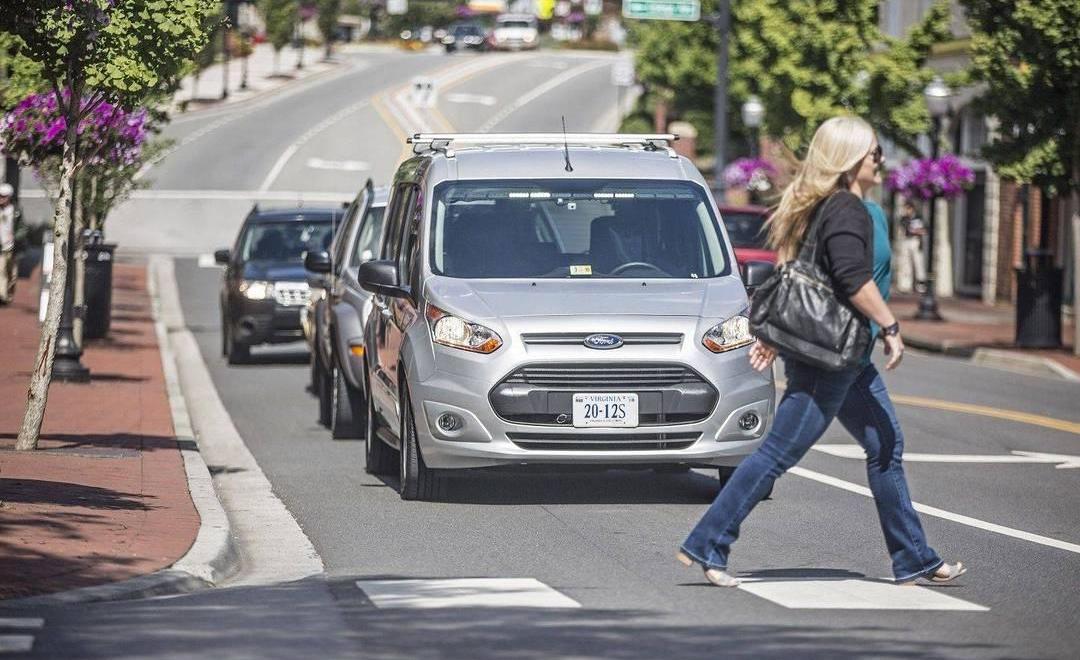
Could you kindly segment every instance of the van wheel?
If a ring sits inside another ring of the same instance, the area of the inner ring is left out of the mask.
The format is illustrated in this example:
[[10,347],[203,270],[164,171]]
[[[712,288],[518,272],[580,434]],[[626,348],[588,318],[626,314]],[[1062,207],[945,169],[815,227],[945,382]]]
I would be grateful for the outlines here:
[[393,472],[395,465],[395,456],[392,450],[377,434],[383,426],[381,418],[375,409],[373,399],[370,394],[370,379],[367,379],[367,411],[365,428],[365,470],[370,474],[388,474]]
[[332,377],[333,387],[332,393],[330,429],[333,439],[359,439],[362,427],[364,411],[361,393],[348,383],[341,368],[335,366]]
[[438,472],[427,467],[420,452],[415,424],[415,418],[407,387],[403,388],[400,405],[402,412],[402,429],[399,456],[400,497],[405,500],[437,500],[441,490],[442,480]]
[[[720,483],[720,488],[723,489],[726,485],[736,470],[736,466],[720,466],[718,469],[718,476]],[[763,496],[762,500],[770,499],[772,495],[775,484],[775,480],[770,486],[766,494]]]

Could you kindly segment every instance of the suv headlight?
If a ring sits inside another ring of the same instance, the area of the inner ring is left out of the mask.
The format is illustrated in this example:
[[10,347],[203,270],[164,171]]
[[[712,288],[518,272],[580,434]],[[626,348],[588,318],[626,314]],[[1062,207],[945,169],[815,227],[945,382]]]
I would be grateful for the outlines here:
[[428,303],[426,310],[426,315],[432,334],[432,338],[435,343],[468,351],[486,354],[492,353],[502,345],[502,341],[498,334],[486,327],[466,320],[448,313]]
[[273,297],[273,285],[271,282],[256,280],[244,280],[240,282],[239,289],[240,293],[245,297],[251,300],[263,300]]
[[710,328],[703,336],[702,343],[711,352],[720,353],[746,346],[753,342],[754,338],[750,333],[748,316],[744,313],[740,313]]

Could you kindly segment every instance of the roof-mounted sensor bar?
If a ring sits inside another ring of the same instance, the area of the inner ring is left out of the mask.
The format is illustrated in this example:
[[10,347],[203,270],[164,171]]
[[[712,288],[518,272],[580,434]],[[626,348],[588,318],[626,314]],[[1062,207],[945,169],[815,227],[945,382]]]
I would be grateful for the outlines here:
[[680,139],[674,134],[658,134],[550,133],[417,133],[407,139],[407,143],[413,145],[414,152],[419,153],[426,150],[442,151],[452,156],[452,148],[464,146],[510,146],[543,145],[562,146],[566,144],[576,146],[639,146],[649,149],[670,149],[670,143]]

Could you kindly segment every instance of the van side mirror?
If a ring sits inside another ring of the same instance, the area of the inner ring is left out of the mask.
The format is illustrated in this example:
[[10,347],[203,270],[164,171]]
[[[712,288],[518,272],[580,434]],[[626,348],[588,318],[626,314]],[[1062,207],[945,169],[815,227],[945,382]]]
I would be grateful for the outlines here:
[[214,252],[214,259],[216,264],[222,265],[226,265],[230,262],[231,253],[229,249],[219,249]]
[[332,265],[329,253],[324,250],[314,250],[306,252],[304,260],[304,266],[306,270],[315,273],[326,274],[330,272]]
[[747,261],[742,268],[743,280],[748,292],[752,292],[765,283],[775,270],[774,264],[763,261]]
[[408,296],[408,290],[398,285],[398,270],[396,262],[392,260],[373,260],[360,264],[357,275],[358,282],[363,289],[376,294],[392,297],[401,298]]

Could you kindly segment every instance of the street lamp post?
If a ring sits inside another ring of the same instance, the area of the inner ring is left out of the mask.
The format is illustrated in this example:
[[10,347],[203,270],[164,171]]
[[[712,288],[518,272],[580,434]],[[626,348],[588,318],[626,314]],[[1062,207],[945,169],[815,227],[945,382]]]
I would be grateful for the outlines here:
[[[90,381],[90,370],[81,363],[82,349],[75,338],[74,331],[75,310],[73,305],[74,293],[75,261],[79,256],[74,228],[78,178],[73,178],[72,183],[69,226],[65,252],[62,256],[66,261],[68,266],[64,285],[62,310],[58,326],[51,378],[56,381],[85,383]],[[76,139],[75,150],[77,156],[79,143]]]
[[748,128],[750,132],[750,157],[757,157],[758,153],[758,130],[763,120],[765,112],[764,106],[760,99],[755,95],[750,95],[741,107],[741,114],[744,126]]
[[[937,194],[930,197],[927,227],[928,234],[927,271],[925,286],[919,301],[918,309],[915,317],[917,320],[942,321],[935,294],[935,262],[934,257],[936,204]],[[938,159],[942,119],[949,113],[952,90],[936,75],[924,90],[924,95],[932,122],[930,153],[932,159]]]

